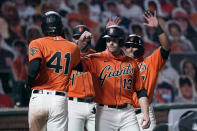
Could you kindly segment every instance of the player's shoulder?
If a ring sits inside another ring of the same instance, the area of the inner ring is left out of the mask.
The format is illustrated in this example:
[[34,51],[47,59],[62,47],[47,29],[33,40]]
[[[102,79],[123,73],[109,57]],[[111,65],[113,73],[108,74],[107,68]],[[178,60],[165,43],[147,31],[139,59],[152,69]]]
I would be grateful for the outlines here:
[[31,47],[31,48],[35,46],[36,47],[40,47],[42,42],[41,41],[42,38],[38,38],[34,40],[33,40],[29,43],[29,47]]
[[65,39],[65,43],[67,43],[70,47],[74,48],[78,48],[78,46],[73,42],[69,41]]
[[46,41],[48,40],[44,37],[40,37],[42,38],[38,38],[32,41],[33,42],[37,42]]
[[69,41],[65,39],[63,39],[62,41],[61,39],[61,44],[58,45],[58,48],[62,48],[66,53],[68,51],[74,53],[79,52],[80,54],[80,50],[78,46],[73,42]]
[[66,39],[65,43],[66,41],[66,48],[71,52],[76,53],[76,52],[80,53],[80,49],[79,48],[74,42],[68,41]]
[[144,61],[150,61],[152,59],[157,59],[155,57],[161,56],[161,49],[162,47],[161,46],[159,47],[152,52],[149,56],[145,57]]

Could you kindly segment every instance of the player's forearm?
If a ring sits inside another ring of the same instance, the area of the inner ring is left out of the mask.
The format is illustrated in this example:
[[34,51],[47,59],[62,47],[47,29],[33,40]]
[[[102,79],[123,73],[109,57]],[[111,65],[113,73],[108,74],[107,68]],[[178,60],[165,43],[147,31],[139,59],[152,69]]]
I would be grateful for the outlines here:
[[161,44],[162,48],[163,48],[167,51],[169,51],[171,47],[170,42],[169,42],[166,34],[164,33],[163,33],[158,36],[159,38],[159,40]]
[[77,40],[77,44],[80,50],[81,50],[89,44],[89,40],[90,42],[92,38],[92,34],[90,32],[86,31],[85,31],[80,37],[78,41]]
[[160,25],[156,28],[156,31],[158,35],[159,40],[163,49],[166,49],[164,50],[169,51],[171,47],[170,43],[166,34],[163,30]]
[[139,103],[143,114],[146,115],[150,116],[149,115],[149,110],[148,97],[140,97],[139,99]]

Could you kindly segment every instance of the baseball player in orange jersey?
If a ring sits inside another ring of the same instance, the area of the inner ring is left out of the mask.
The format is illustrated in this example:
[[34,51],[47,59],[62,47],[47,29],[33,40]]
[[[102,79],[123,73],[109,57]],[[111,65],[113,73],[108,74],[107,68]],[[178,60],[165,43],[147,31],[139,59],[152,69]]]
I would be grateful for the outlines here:
[[[146,131],[152,131],[155,126],[156,126],[156,122],[152,105],[152,101],[158,75],[159,72],[166,62],[168,58],[170,50],[170,45],[168,41],[167,37],[161,28],[156,17],[156,13],[155,11],[153,15],[150,11],[146,11],[144,16],[148,23],[144,24],[150,27],[155,27],[158,34],[158,35],[161,45],[157,50],[149,56],[145,58],[143,58],[144,52],[144,45],[143,41],[141,37],[136,35],[131,35],[129,36],[125,46],[126,46],[126,54],[131,57],[136,59],[137,62],[140,69],[140,74],[143,80],[144,85],[147,91],[149,103],[150,104],[149,109],[149,114],[151,121],[151,123],[150,128],[143,130],[141,127],[141,130]],[[136,108],[140,108],[139,103],[137,99],[137,96],[134,92],[133,99],[135,103],[134,106]],[[142,116],[141,110],[137,109],[136,112],[139,123]]]
[[[68,120],[69,118],[68,125],[68,131],[83,131],[85,126],[88,131],[95,131],[95,122],[96,104],[94,103],[94,99],[93,99],[95,95],[91,74],[88,72],[81,72],[74,70],[73,69],[68,86],[68,94],[67,92],[68,100]],[[73,30],[73,42],[77,43],[79,38],[82,37],[89,35],[89,30],[87,26],[83,25],[77,25]],[[91,45],[91,39],[88,39],[87,44],[86,43],[84,47],[81,47],[81,54],[82,58],[83,56],[88,54],[95,53],[95,51],[90,47]]]
[[29,46],[29,59],[30,63],[28,73],[28,79],[27,86],[32,89],[32,93],[29,105],[28,119],[30,131],[41,131],[46,125],[47,131],[67,131],[67,108],[66,85],[68,84],[72,69],[74,67],[79,63],[80,59],[80,51],[77,45],[64,39],[60,36],[62,33],[62,23],[60,15],[58,13],[51,11],[44,13],[42,20],[42,30],[45,35],[45,37],[37,39],[31,42]]
[[[138,125],[133,106],[132,107],[133,102],[131,98],[133,93],[137,92],[139,100],[142,110],[144,114],[142,120],[143,128],[149,128],[150,122],[148,111],[148,104],[146,91],[143,87],[142,80],[139,74],[139,69],[135,60],[124,55],[121,49],[124,43],[124,31],[118,26],[114,25],[108,27],[105,34],[104,38],[106,38],[107,48],[106,50],[100,53],[96,53],[88,55],[82,58],[80,63],[76,69],[79,70],[88,71],[91,73],[95,90],[95,97],[94,99],[97,104],[96,119],[96,131],[129,131],[127,130],[135,131],[139,131],[139,125]],[[80,46],[81,41],[83,41],[80,39],[78,40]]]

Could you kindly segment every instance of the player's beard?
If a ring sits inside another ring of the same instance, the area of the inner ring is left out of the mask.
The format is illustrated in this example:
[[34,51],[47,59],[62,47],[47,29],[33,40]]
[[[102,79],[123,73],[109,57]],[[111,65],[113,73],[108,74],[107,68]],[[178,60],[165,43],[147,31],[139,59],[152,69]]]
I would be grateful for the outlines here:
[[110,52],[114,55],[116,56],[120,54],[121,50],[120,52],[120,48],[116,47],[107,47],[109,51]]

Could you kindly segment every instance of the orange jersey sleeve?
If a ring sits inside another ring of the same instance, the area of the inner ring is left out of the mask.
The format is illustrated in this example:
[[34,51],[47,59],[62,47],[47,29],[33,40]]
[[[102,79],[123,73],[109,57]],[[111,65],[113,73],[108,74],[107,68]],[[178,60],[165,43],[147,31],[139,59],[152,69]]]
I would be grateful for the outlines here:
[[139,91],[144,88],[142,80],[140,75],[140,71],[136,62],[134,77],[134,82],[135,86],[134,84],[135,89],[135,93],[137,91]]
[[[154,89],[155,89],[158,76],[159,72],[166,62],[167,61],[163,59],[160,52],[161,48],[159,48],[148,57],[144,59],[138,60],[138,65],[140,69],[140,75],[143,81],[145,89],[147,90],[147,92],[149,103],[150,105],[152,102],[152,101],[154,93]],[[137,97],[137,96],[134,92],[133,99],[135,102],[134,108],[135,107],[139,107],[139,103]]]
[[[80,98],[89,97],[93,97],[95,96],[94,87],[92,81],[92,77],[90,73],[88,72],[81,72],[73,70],[72,72],[68,86],[68,91],[67,96],[70,97],[76,97]],[[89,54],[95,53],[95,51],[91,49],[85,54],[81,54],[81,56],[83,56]]]
[[37,39],[31,42],[29,46],[29,61],[30,61],[36,58],[41,58],[41,64],[40,71],[33,85],[33,89],[45,89],[50,90],[65,91],[66,89],[66,85],[68,84],[69,78],[71,74],[72,68],[76,66],[79,63],[80,59],[80,51],[78,47],[73,43],[66,40],[61,37],[45,37],[43,38]]
[[126,103],[133,104],[133,102],[131,98],[134,91],[142,89],[142,83],[139,74],[139,69],[135,60],[127,57],[124,58],[126,59],[116,59],[112,58],[107,54],[110,52],[105,51],[104,52],[98,53],[84,57],[82,60],[84,71],[88,71],[92,74],[93,84],[95,88],[95,102],[106,105],[121,105]]
[[163,67],[166,62],[167,61],[163,59],[161,55],[161,47],[159,48],[156,50],[154,50],[156,51],[151,54],[153,55],[148,56],[150,57],[145,58],[147,62],[147,63],[151,63],[152,67],[153,68],[158,71],[160,71],[162,67]]
[[42,52],[43,50],[41,46],[43,45],[39,44],[37,40],[35,40],[33,41],[29,44],[29,61],[30,61],[36,58],[42,58],[43,56]]

